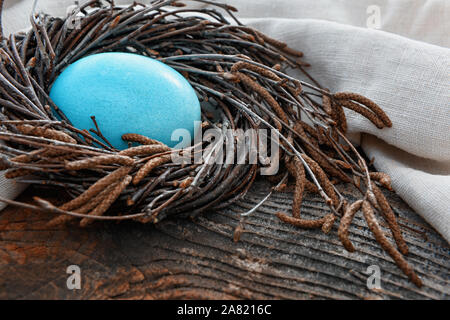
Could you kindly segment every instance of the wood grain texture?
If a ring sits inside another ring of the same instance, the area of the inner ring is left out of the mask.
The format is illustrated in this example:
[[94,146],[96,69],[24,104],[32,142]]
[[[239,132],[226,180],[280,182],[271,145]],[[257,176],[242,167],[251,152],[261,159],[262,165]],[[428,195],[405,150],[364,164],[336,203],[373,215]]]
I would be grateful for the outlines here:
[[[376,242],[364,222],[361,213],[357,213],[350,229],[350,237],[357,250],[351,254],[344,250],[337,236],[337,222],[329,234],[325,235],[317,230],[301,230],[281,222],[273,213],[280,211],[290,212],[292,193],[277,193],[247,219],[239,242],[233,242],[233,233],[239,222],[239,214],[248,210],[267,194],[269,185],[259,180],[245,198],[232,207],[203,215],[194,220],[168,220],[154,226],[132,222],[110,223],[98,223],[83,229],[75,226],[50,229],[44,225],[53,215],[20,210],[10,207],[0,213],[0,299],[179,299],[413,299],[450,299],[450,250],[448,244],[427,224],[393,193],[386,193],[398,215],[410,252],[407,258],[425,283],[421,290],[412,285]],[[328,211],[319,197],[310,194],[303,202],[302,213],[307,218],[323,216]],[[66,267],[76,264],[81,268],[82,290],[71,291],[66,288]],[[372,264],[381,267],[381,290],[369,290],[366,285],[366,268]],[[55,200],[61,198],[61,192],[40,189],[26,191],[21,200],[29,200],[32,194],[40,193]],[[351,198],[354,190],[341,186],[340,190]]]

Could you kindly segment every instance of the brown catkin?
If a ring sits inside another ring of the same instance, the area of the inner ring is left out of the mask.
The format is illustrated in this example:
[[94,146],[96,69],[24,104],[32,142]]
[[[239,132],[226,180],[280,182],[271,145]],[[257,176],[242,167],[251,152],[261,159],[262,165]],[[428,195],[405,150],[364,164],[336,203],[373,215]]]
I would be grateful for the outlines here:
[[293,127],[293,130],[298,134],[301,136],[310,143],[314,145],[315,147],[319,147],[318,140],[317,142],[316,136],[308,136],[307,137],[305,128],[302,123],[298,122],[296,122]]
[[163,155],[163,156],[151,159],[141,167],[134,177],[133,180],[133,184],[136,185],[152,171],[152,170],[161,165],[171,161],[171,155]]
[[390,255],[397,265],[408,277],[418,288],[422,287],[422,282],[413,269],[404,258],[401,254],[389,241],[384,234],[376,219],[372,208],[369,202],[365,200],[362,205],[362,211],[370,229],[374,235],[376,240],[386,252]]
[[383,122],[386,127],[392,127],[392,123],[391,120],[384,111],[384,110],[380,108],[377,104],[368,98],[365,97],[359,94],[351,92],[339,92],[334,94],[334,97],[339,100],[352,100],[357,102],[365,106],[371,110],[372,110],[375,115]]
[[[326,134],[325,129],[320,126],[316,126],[316,130],[317,134],[318,142],[320,145],[326,145],[332,147],[332,146],[328,140],[326,136]],[[337,139],[334,140],[338,141]]]
[[280,49],[282,52],[288,55],[289,55],[300,58],[301,57],[303,57],[303,52],[292,48],[287,46],[284,46],[286,47]]
[[314,139],[319,139],[317,130],[309,125],[309,124],[303,121],[300,120],[296,123],[299,123],[303,128],[310,136],[316,138]]
[[75,139],[71,137],[67,134],[61,131],[43,127],[34,126],[26,124],[22,124],[24,125],[18,125],[16,126],[17,128],[22,134],[29,135],[37,136],[69,143],[75,144],[77,143]]
[[268,91],[263,87],[253,80],[248,76],[240,72],[236,72],[236,76],[240,79],[239,80],[248,86],[256,92],[270,105],[277,115],[284,123],[288,124],[289,122],[288,118],[284,111],[278,103]]
[[334,94],[334,98],[341,100],[352,100],[357,102],[365,106],[371,110],[372,110],[375,115],[388,127],[392,127],[392,122],[382,108],[381,108],[374,102],[366,97],[363,96],[355,93],[347,92],[341,92]]
[[397,219],[392,209],[384,195],[381,191],[376,185],[372,184],[373,192],[380,207],[380,209],[384,214],[395,241],[399,249],[402,254],[407,255],[409,250],[407,245],[403,238],[402,233],[398,224]]
[[292,215],[296,218],[300,218],[301,214],[301,206],[305,185],[306,178],[303,163],[296,157],[290,162],[286,161],[286,166],[289,172],[295,179],[295,188],[292,209]]
[[[81,214],[85,214],[94,209],[95,209],[102,200],[117,186],[118,182],[114,182],[106,187],[102,191],[76,210],[65,210],[70,211]],[[66,215],[62,214],[54,218],[47,223],[47,227],[54,227],[59,225],[64,224],[76,219],[76,217],[71,215]]]
[[92,185],[84,192],[76,198],[61,206],[60,209],[68,211],[75,209],[83,205],[92,198],[104,190],[108,186],[113,183],[125,176],[131,171],[131,167],[121,167],[102,178]]
[[13,162],[24,163],[28,163],[30,162],[39,155],[45,152],[45,149],[38,149],[25,154],[19,155],[14,157],[9,160]]
[[[322,155],[315,149],[307,144],[303,144],[309,155],[312,159],[318,163],[320,167],[331,175],[337,177],[341,180],[345,182],[350,182],[350,179],[344,174],[334,167],[327,158]],[[306,133],[301,125],[295,125],[294,130],[305,140],[314,145],[310,138],[306,134]]]
[[29,175],[30,175],[36,172],[35,171],[27,169],[19,168],[13,168],[15,169],[11,169],[7,170],[4,174],[4,177],[7,179],[12,179]]
[[156,140],[152,139],[151,139],[145,136],[138,134],[128,133],[130,134],[126,134],[122,135],[122,140],[130,142],[134,142],[139,143],[143,145],[161,144],[162,143]]
[[341,160],[335,159],[332,161],[337,165],[343,169],[348,169],[346,170],[352,169],[352,165],[351,164]]
[[334,189],[333,185],[328,178],[326,174],[320,166],[312,159],[305,154],[302,154],[302,156],[305,161],[313,172],[325,192],[331,200],[336,209],[339,205],[339,199]]
[[322,224],[322,229],[323,233],[328,234],[331,230],[334,224],[336,217],[334,214],[329,214],[323,218],[325,218],[325,221],[323,225]]
[[277,214],[278,218],[283,221],[302,228],[318,228],[322,227],[323,233],[328,233],[331,229],[334,223],[335,218],[333,214],[328,215],[320,219],[314,220],[301,219],[301,205],[305,188],[306,177],[303,164],[299,158],[295,157],[291,162],[286,161],[286,166],[290,174],[294,176],[296,181],[292,209],[292,218],[283,213],[279,212]]
[[385,124],[378,118],[376,114],[367,109],[362,106],[351,101],[345,100],[337,100],[337,103],[360,114],[372,122],[376,127],[380,129],[384,128]]
[[161,144],[157,144],[155,145],[145,145],[129,148],[119,152],[119,155],[132,157],[135,156],[139,156],[144,155],[146,156],[164,152],[170,151],[171,149],[165,145]]
[[319,193],[319,189],[318,188],[315,184],[308,180],[306,180],[305,183],[305,190],[311,193]]
[[100,193],[89,201],[89,202],[85,204],[77,210],[77,212],[85,214],[96,208],[117,186],[120,182],[121,181],[116,181],[107,187]]
[[280,220],[286,223],[302,228],[310,229],[321,228],[324,224],[326,222],[330,220],[330,217],[326,216],[322,218],[315,220],[309,220],[298,218],[292,217],[288,215],[281,212],[277,212],[276,215]]
[[347,126],[347,122],[344,110],[343,109],[339,104],[333,101],[332,102],[332,119],[336,122],[337,126],[341,131],[344,135],[346,133],[348,128]]
[[[110,194],[106,196],[103,200],[94,210],[89,213],[89,215],[94,216],[101,216],[107,211],[120,195],[126,187],[130,184],[132,180],[132,176],[126,176],[114,189]],[[83,218],[80,222],[80,227],[85,227],[94,221],[93,219],[87,218]]]
[[342,218],[341,219],[340,224],[338,230],[338,236],[346,250],[350,252],[354,252],[355,250],[354,246],[348,238],[348,232],[349,226],[350,226],[356,212],[361,208],[363,200],[358,200],[352,204],[346,209]]
[[378,182],[385,188],[391,191],[393,190],[391,183],[391,177],[387,174],[383,172],[370,172],[369,175],[371,179]]
[[286,43],[276,39],[272,38],[261,32],[255,30],[256,32],[264,41],[265,42],[279,49],[283,49],[287,47],[287,45]]
[[[332,115],[333,111],[332,107],[332,103],[331,99],[328,95],[324,94],[322,96],[322,106],[324,111],[330,116]],[[330,90],[325,90],[328,91]]]
[[134,164],[134,160],[130,157],[117,155],[104,155],[100,156],[96,156],[91,158],[70,162],[65,165],[67,170],[76,170],[89,169],[94,168],[101,165],[105,165],[118,164],[126,166],[131,166]]
[[49,164],[50,163],[54,163],[58,164],[62,163],[66,160],[72,160],[74,156],[74,154],[70,153],[67,154],[58,156],[46,158],[38,162],[40,162]]
[[232,67],[230,72],[235,73],[242,69],[246,69],[252,71],[253,71],[265,77],[275,81],[281,81],[281,78],[276,75],[276,74],[269,70],[250,63],[243,61],[242,61],[235,63]]

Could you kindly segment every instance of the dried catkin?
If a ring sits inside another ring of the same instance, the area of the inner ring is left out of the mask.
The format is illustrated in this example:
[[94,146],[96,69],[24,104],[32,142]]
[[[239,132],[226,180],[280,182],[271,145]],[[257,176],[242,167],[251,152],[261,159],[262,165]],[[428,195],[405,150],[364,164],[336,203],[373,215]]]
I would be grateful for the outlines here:
[[382,212],[384,213],[390,229],[400,251],[404,255],[408,254],[408,247],[406,243],[403,238],[402,233],[398,224],[397,219],[389,204],[387,200],[381,191],[376,185],[372,184],[373,192],[379,205]]
[[258,35],[259,36],[267,43],[277,48],[282,49],[286,48],[287,46],[287,44],[286,43],[276,39],[272,38],[261,32],[255,30]]
[[387,115],[376,103],[369,99],[361,95],[355,93],[347,92],[338,92],[340,93],[336,93],[333,95],[336,99],[343,100],[352,100],[357,102],[365,106],[371,110],[372,110],[375,115],[383,122],[385,126],[390,127],[392,127],[392,123],[388,116]]
[[61,131],[48,128],[35,126],[24,124],[22,125],[18,125],[16,126],[19,131],[23,134],[35,136],[42,137],[54,140],[75,144],[77,143],[75,139],[71,137],[67,134]]
[[236,75],[241,82],[245,84],[256,92],[270,105],[277,115],[284,123],[288,124],[289,122],[288,118],[284,111],[278,103],[268,91],[263,87],[253,80],[248,76],[240,72],[236,72]]
[[332,118],[336,123],[337,126],[341,131],[344,135],[346,133],[348,128],[345,113],[342,107],[337,103],[333,101],[332,102]]
[[305,183],[305,190],[311,193],[319,193],[319,189],[318,188],[315,184],[308,180],[306,180]]
[[[99,205],[108,194],[112,192],[112,190],[116,187],[119,182],[117,181],[109,185],[91,199],[86,203],[80,207],[75,210],[65,210],[70,211],[81,214],[85,214],[89,212]],[[64,224],[76,219],[76,217],[69,215],[59,215],[48,222],[47,225],[49,227],[54,227],[59,225]]]
[[40,155],[45,152],[45,149],[38,149],[36,150],[35,150],[26,154],[19,155],[14,157],[9,160],[13,162],[24,163],[28,163]]
[[[321,168],[327,172],[332,176],[338,177],[340,179],[345,182],[349,182],[350,180],[346,175],[342,173],[333,166],[327,158],[323,156],[315,149],[307,144],[304,144],[304,147],[308,152],[312,159],[318,163]],[[306,134],[306,133],[301,125],[296,125],[298,126],[294,126],[294,130],[304,139],[312,144],[311,140]]]
[[[316,130],[319,144],[322,145],[326,145],[330,147],[334,147],[332,145],[327,138],[326,135],[325,129],[319,126],[316,126]],[[338,141],[334,136],[333,138],[337,141]]]
[[330,220],[330,217],[326,216],[322,218],[315,220],[309,220],[298,218],[293,217],[285,214],[281,212],[277,212],[276,215],[280,220],[286,223],[302,228],[310,229],[321,228],[324,224],[326,222]]
[[285,48],[280,48],[281,51],[286,54],[289,55],[300,58],[301,57],[303,57],[303,52],[292,48],[287,46],[283,47]]
[[16,169],[11,169],[7,170],[4,174],[4,177],[7,179],[12,179],[29,175],[30,175],[36,172],[35,171],[27,169],[19,168],[14,168]]
[[307,141],[312,144],[316,147],[320,147],[319,146],[317,139],[313,136],[307,136],[305,131],[305,127],[299,122],[298,122],[294,124],[293,129],[293,130]]
[[122,135],[122,140],[130,142],[134,142],[139,143],[143,145],[151,145],[156,144],[160,144],[162,143],[156,140],[152,139],[151,139],[145,136],[138,134],[128,133],[130,134],[126,134]]
[[352,169],[352,165],[344,161],[336,159],[333,159],[333,162],[337,165],[343,169]]
[[361,208],[363,200],[358,200],[352,204],[346,209],[342,218],[341,219],[340,224],[338,230],[338,236],[346,250],[350,252],[354,252],[355,248],[351,242],[348,238],[348,230],[357,211]]
[[263,76],[275,81],[281,81],[281,78],[276,75],[276,74],[269,70],[250,63],[243,61],[242,61],[235,63],[232,67],[230,72],[235,73],[242,69],[246,69],[252,71],[253,71]]
[[323,218],[325,218],[325,222],[323,223],[322,228],[323,233],[328,234],[331,230],[334,224],[336,217],[334,214],[328,214],[328,215]]
[[151,159],[141,167],[134,177],[133,180],[133,184],[136,185],[152,171],[152,170],[161,165],[171,161],[171,155],[163,155],[163,156]]
[[310,136],[316,138],[314,139],[319,139],[319,135],[316,129],[312,127],[307,123],[301,120],[300,120],[296,123],[299,123],[303,128]]
[[61,206],[60,209],[68,211],[75,209],[83,205],[92,198],[104,190],[108,186],[125,176],[131,171],[131,167],[121,167],[112,172],[106,176],[102,178],[92,185],[84,192],[81,195],[74,199]]
[[386,252],[390,255],[397,265],[409,278],[417,287],[422,287],[422,282],[421,280],[401,254],[389,241],[384,234],[376,219],[372,208],[369,202],[365,200],[362,205],[362,210],[366,221],[370,229],[374,235],[376,240]]
[[[95,216],[100,216],[110,208],[111,206],[120,195],[126,187],[130,184],[132,180],[132,176],[126,176],[123,181],[120,182],[109,195],[105,197],[101,203],[92,211],[88,215]],[[80,227],[85,227],[94,221],[93,219],[87,218],[83,218],[80,222]]]
[[385,125],[382,120],[378,118],[376,114],[367,109],[360,105],[348,100],[337,100],[337,103],[360,114],[372,122],[377,128],[381,129],[385,127]]
[[155,145],[145,145],[129,148],[120,152],[119,151],[119,155],[132,157],[135,156],[139,156],[144,155],[146,156],[169,151],[172,150],[168,147],[162,144],[157,144]]
[[[325,112],[330,116],[332,116],[333,113],[332,104],[331,98],[328,95],[324,94],[322,96],[322,106]],[[328,91],[330,90],[325,90]]]
[[387,174],[383,172],[370,172],[369,175],[371,179],[378,182],[385,188],[391,191],[393,190],[391,183],[391,177]]
[[131,166],[134,164],[134,160],[130,157],[117,155],[101,155],[103,156],[98,156],[87,159],[76,161],[70,162],[66,164],[66,170],[76,170],[89,169],[94,168],[101,165],[105,165],[118,164],[126,166]]
[[290,174],[294,176],[296,181],[293,200],[292,211],[292,218],[281,212],[276,213],[278,218],[283,221],[302,228],[318,228],[322,227],[322,231],[327,234],[331,229],[334,223],[335,218],[334,214],[330,214],[320,219],[314,220],[301,219],[301,205],[306,181],[307,183],[304,167],[302,163],[299,158],[295,157],[292,162],[286,161],[286,166]]
[[305,154],[301,154],[303,158],[315,175],[322,187],[325,192],[331,200],[336,209],[339,205],[339,199],[334,189],[333,185],[328,178],[326,174],[320,166],[313,160]]
[[305,185],[306,178],[303,163],[296,157],[290,162],[286,161],[286,166],[289,172],[295,179],[295,188],[293,200],[292,211],[292,215],[296,218],[300,218],[301,214],[301,206]]

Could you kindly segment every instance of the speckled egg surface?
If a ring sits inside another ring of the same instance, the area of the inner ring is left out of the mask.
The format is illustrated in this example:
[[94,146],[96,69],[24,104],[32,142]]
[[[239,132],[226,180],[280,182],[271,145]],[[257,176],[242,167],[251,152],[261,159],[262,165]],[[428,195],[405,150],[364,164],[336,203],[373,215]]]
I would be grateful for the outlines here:
[[189,145],[190,141],[183,139],[183,146],[179,146],[179,141],[171,141],[172,133],[178,129],[187,129],[193,139],[200,127],[201,114],[199,101],[194,90],[185,78],[172,68],[156,60],[144,56],[127,53],[100,53],[83,58],[68,66],[58,77],[51,88],[50,96],[55,103],[78,129],[86,129],[95,128],[91,116],[95,116],[102,133],[115,148],[123,149],[128,146],[120,137],[126,133],[138,133],[160,141],[171,147],[175,146],[182,147]]

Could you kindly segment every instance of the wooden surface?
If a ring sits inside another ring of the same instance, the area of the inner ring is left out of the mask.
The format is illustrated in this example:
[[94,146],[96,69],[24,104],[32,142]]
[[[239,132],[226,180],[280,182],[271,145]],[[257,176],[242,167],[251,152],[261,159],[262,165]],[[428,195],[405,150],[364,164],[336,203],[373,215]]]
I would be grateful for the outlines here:
[[[239,214],[246,211],[266,195],[270,186],[260,181],[252,189],[249,195],[233,207],[204,215],[194,220],[164,221],[158,225],[143,225],[135,222],[101,223],[85,229],[74,226],[49,229],[44,225],[53,215],[20,210],[10,207],[0,213],[0,299],[105,299],[109,298],[154,299],[194,298],[201,299],[221,298],[226,299],[242,298],[259,299],[395,299],[399,298],[438,299],[450,299],[449,273],[449,246],[439,235],[394,194],[388,194],[402,223],[405,236],[410,248],[408,259],[423,280],[424,286],[421,290],[412,285],[375,241],[358,212],[350,232],[357,251],[350,255],[339,243],[336,224],[328,236],[314,230],[301,230],[281,222],[272,214],[279,210],[290,211],[291,193],[277,193],[248,219],[240,241],[233,243],[233,232],[239,221]],[[304,217],[322,216],[327,209],[317,196],[308,196],[303,205]],[[69,291],[66,286],[66,267],[77,264],[81,269],[81,290]],[[366,268],[372,264],[381,267],[381,290],[369,290],[366,285]],[[62,197],[62,192],[29,189],[20,200],[29,200],[34,192],[52,198],[55,202]],[[351,197],[353,191],[342,187],[342,191]]]

